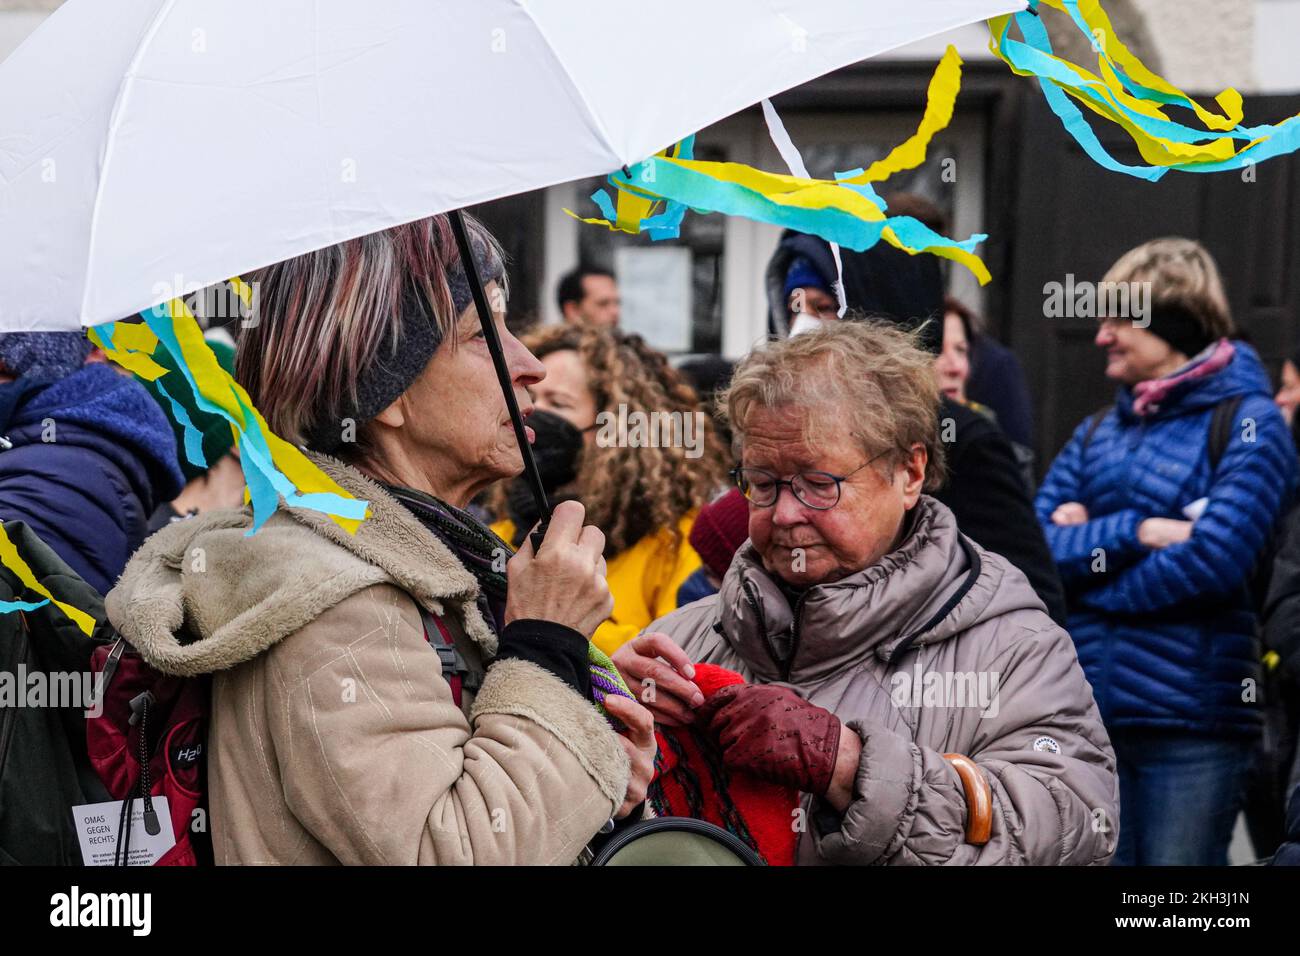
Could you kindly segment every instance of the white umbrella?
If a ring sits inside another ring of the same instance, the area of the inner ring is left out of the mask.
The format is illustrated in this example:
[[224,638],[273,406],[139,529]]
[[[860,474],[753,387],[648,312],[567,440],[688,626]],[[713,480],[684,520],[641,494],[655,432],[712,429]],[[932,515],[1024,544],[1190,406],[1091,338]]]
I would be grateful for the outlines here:
[[640,161],[721,118],[830,71],[948,29],[1025,7],[1024,0],[665,0],[652,4],[609,0],[70,0],[0,66],[0,331],[76,328],[118,319],[273,262],[439,212],[611,171]]

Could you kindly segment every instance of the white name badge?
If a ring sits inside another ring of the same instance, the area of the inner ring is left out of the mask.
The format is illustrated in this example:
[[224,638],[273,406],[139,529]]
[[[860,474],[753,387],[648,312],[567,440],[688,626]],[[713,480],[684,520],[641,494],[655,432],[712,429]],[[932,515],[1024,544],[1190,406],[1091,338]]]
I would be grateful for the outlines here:
[[[73,807],[72,812],[84,864],[88,866],[112,866],[118,843],[118,830],[124,801],[109,801]],[[130,826],[129,866],[149,866],[154,864],[177,843],[166,796],[153,796],[151,802],[158,816],[159,832],[152,835],[147,832],[144,820],[144,802],[137,797],[132,804]]]

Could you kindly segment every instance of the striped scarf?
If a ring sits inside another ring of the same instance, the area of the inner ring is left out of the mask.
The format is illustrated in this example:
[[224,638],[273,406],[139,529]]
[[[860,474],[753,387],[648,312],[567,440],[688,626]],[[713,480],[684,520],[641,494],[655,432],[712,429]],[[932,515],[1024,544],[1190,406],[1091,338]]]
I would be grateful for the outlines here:
[[[503,629],[507,584],[505,562],[515,553],[510,545],[467,512],[424,492],[401,486],[385,485],[386,489],[412,513],[426,528],[448,546],[467,569],[474,575],[480,586],[480,608],[499,636]],[[588,657],[594,703],[601,707],[606,696],[612,694],[635,699],[609,657],[588,641]]]
[[474,576],[480,586],[480,609],[487,609],[484,615],[499,636],[503,628],[507,583],[505,563],[514,552],[507,543],[467,512],[431,495],[408,487],[387,485],[386,489],[399,501],[432,533],[442,541]]

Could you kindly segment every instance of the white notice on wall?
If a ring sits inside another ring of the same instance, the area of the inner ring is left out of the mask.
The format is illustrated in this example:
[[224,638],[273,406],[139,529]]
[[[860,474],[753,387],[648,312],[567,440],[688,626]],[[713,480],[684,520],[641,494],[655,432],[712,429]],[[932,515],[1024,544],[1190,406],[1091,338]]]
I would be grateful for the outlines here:
[[654,348],[667,352],[690,352],[692,345],[692,252],[686,247],[665,246],[644,248],[627,246],[615,250],[615,267],[622,303],[620,329],[625,332],[639,334]]

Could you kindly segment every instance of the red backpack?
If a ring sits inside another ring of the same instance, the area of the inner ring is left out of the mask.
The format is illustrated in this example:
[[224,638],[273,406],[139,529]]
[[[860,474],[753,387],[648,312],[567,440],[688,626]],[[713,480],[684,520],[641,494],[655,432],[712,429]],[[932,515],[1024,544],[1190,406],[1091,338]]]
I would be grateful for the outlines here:
[[124,638],[118,636],[114,642],[94,649],[91,668],[99,683],[102,714],[85,719],[89,761],[114,800],[123,800],[114,865],[129,865],[131,829],[123,824],[130,819],[135,801],[143,801],[145,829],[152,834],[159,832],[160,824],[152,800],[165,795],[177,843],[153,865],[191,866],[212,861],[206,797],[205,753],[209,706],[209,679],[205,677],[186,678],[162,674],[146,663]]
[[[85,720],[87,748],[90,764],[113,800],[124,800],[117,832],[122,834],[114,856],[115,865],[129,865],[131,828],[125,826],[137,800],[143,801],[146,831],[159,833],[153,798],[166,796],[176,844],[153,865],[189,866],[213,863],[209,826],[205,767],[211,678],[167,676],[148,665],[123,637],[117,634],[114,641],[100,645],[92,652],[91,669],[99,682],[103,713]],[[442,671],[459,705],[462,688],[475,691],[481,678],[455,648],[452,634],[440,620],[424,613],[426,636],[441,658]]]

